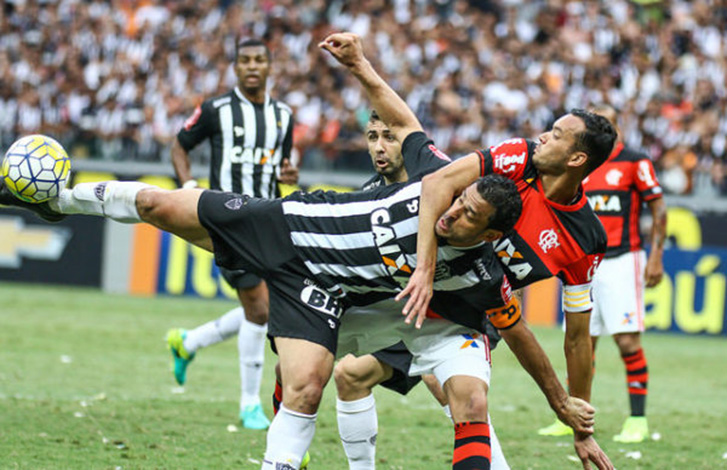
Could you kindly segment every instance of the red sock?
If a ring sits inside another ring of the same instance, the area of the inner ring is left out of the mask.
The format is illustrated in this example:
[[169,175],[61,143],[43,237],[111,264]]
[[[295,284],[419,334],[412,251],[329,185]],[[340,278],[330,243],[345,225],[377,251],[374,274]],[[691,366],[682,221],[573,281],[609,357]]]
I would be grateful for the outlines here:
[[647,362],[642,348],[636,352],[622,357],[626,370],[627,384],[631,407],[631,416],[645,416],[645,404],[648,391],[648,371]]
[[455,438],[452,469],[455,470],[490,470],[491,451],[489,427],[488,423],[484,422],[464,422],[455,424]]
[[274,392],[272,396],[272,400],[274,415],[277,415],[281,405],[283,392],[282,388],[282,384],[276,379]]

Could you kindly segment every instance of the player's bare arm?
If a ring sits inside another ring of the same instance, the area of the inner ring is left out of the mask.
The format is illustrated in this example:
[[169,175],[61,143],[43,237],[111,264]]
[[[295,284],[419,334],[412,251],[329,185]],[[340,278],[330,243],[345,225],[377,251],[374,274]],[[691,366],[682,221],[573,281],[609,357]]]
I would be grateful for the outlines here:
[[647,204],[652,216],[652,224],[650,238],[651,250],[645,268],[645,283],[647,287],[654,287],[660,282],[663,276],[663,248],[666,235],[667,212],[665,201],[661,197],[649,201]]
[[584,313],[577,313],[565,312],[565,318],[566,328],[564,342],[565,355],[567,364],[567,371],[569,379],[569,387],[571,395],[590,401],[592,368],[592,347],[590,333],[590,312]]
[[191,166],[189,156],[176,138],[174,138],[172,142],[171,153],[171,159],[175,172],[181,186],[182,185],[193,180],[191,173]]
[[424,320],[427,308],[433,292],[432,288],[434,273],[436,265],[436,254],[437,244],[435,232],[435,225],[440,217],[452,203],[453,199],[457,196],[480,176],[479,156],[472,153],[423,178],[419,217],[419,228],[417,242],[417,266],[404,290],[395,299],[399,301],[409,296],[403,310],[407,323],[416,320],[416,326],[420,327]]
[[325,38],[318,46],[326,50],[355,76],[363,86],[373,107],[399,142],[403,142],[406,137],[413,132],[421,131],[422,127],[417,118],[400,96],[391,88],[375,70],[364,55],[361,37],[352,33],[334,33]]
[[595,409],[586,402],[580,399],[569,396],[559,381],[548,358],[535,337],[522,318],[518,323],[508,329],[500,330],[500,333],[525,370],[531,375],[543,392],[551,407],[562,421],[571,426],[577,431],[587,434],[593,434]]

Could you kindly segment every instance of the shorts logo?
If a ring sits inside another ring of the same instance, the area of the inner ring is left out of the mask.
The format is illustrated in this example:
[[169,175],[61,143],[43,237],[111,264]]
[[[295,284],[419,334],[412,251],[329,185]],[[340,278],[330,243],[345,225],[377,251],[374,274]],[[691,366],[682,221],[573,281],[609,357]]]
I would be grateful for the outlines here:
[[557,234],[555,230],[551,229],[547,229],[542,231],[539,236],[539,245],[543,252],[547,254],[550,249],[559,247],[560,246]]
[[479,348],[479,345],[476,343],[477,337],[467,334],[463,334],[462,336],[465,340],[460,349],[465,349],[469,347],[475,348]]
[[300,299],[309,307],[328,315],[339,318],[343,312],[343,308],[337,300],[322,290],[314,286],[309,285],[304,287],[300,294]]
[[624,317],[622,321],[622,325],[627,325],[631,324],[633,320],[634,314],[633,312],[626,312],[628,313],[624,313]]
[[105,193],[106,188],[107,184],[106,182],[104,182],[97,184],[94,188],[94,193],[98,200],[100,201],[104,201]]
[[239,210],[244,204],[243,199],[241,198],[236,198],[228,200],[224,203],[225,207],[231,210]]

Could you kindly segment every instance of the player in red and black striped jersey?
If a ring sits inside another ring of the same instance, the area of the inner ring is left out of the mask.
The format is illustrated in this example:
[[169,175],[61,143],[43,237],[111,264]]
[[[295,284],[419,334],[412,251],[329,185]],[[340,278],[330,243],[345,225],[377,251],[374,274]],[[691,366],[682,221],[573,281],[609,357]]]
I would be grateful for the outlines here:
[[[614,440],[627,443],[641,442],[648,438],[648,426],[645,414],[646,397],[648,388],[648,367],[639,336],[644,330],[644,287],[656,286],[663,278],[663,245],[666,234],[666,208],[652,162],[648,155],[627,148],[619,141],[607,161],[584,181],[587,196],[591,205],[606,229],[608,237],[608,246],[605,257],[594,279],[594,308],[590,326],[594,352],[598,336],[611,335],[618,346],[626,371],[627,387],[630,399],[631,414]],[[643,249],[639,225],[640,214],[645,203],[651,214],[650,245],[648,260]],[[617,128],[617,118],[615,109],[601,104],[593,111],[607,118]]]
[[[508,256],[518,263],[502,261],[512,284],[516,279],[520,285],[557,274],[567,283],[564,300],[568,312],[567,356],[576,381],[575,395],[588,398],[590,394],[590,340],[588,325],[590,309],[590,280],[605,250],[606,237],[602,227],[588,206],[580,182],[605,159],[613,147],[615,132],[607,120],[584,111],[576,111],[556,121],[553,131],[543,134],[540,145],[530,145],[524,140],[508,142],[493,152],[480,152],[453,163],[424,178],[426,201],[422,200],[417,247],[417,267],[404,290],[397,296],[398,300],[409,296],[404,309],[408,322],[416,318],[416,326],[420,328],[427,314],[436,268],[437,237],[446,237],[455,223],[471,224],[473,216],[467,209],[456,213],[445,212],[454,198],[487,171],[499,173],[516,181],[522,200],[528,200],[530,213],[524,215],[518,225],[532,217],[532,229],[522,230],[499,249],[502,257]],[[402,150],[406,158],[408,142],[419,145],[420,139],[409,138],[422,129],[421,125],[398,95],[381,79],[361,53],[360,38],[350,34],[336,34],[329,37],[320,45],[332,53],[363,85],[375,109],[403,145]],[[599,469],[613,467],[591,436],[578,434],[575,441],[576,450],[586,469],[592,460]],[[457,429],[455,449],[460,447],[459,437],[475,433],[476,423],[462,421],[469,429]],[[454,468],[482,468],[470,465],[468,456],[455,453]],[[475,384],[460,386],[459,392],[479,399]],[[427,152],[416,150],[423,156],[441,155],[430,141]],[[409,175],[415,177],[417,165],[406,162]],[[453,408],[453,419],[459,423],[462,415],[456,416]],[[526,266],[520,265],[527,254]],[[507,341],[512,349],[518,346]]]

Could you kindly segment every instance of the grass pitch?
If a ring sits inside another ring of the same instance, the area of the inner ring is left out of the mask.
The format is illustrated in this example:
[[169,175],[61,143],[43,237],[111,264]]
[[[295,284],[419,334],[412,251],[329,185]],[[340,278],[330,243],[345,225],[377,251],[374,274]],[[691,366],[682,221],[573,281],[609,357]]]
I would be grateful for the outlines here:
[[[258,469],[265,444],[265,433],[232,428],[237,425],[239,381],[235,340],[199,352],[188,372],[188,383],[184,391],[175,386],[163,337],[167,329],[174,326],[192,327],[223,314],[233,303],[184,298],[138,298],[104,294],[93,290],[11,284],[0,284],[0,469]],[[727,341],[723,339],[647,334],[644,341],[650,369],[650,393],[647,407],[651,430],[659,439],[635,446],[611,442],[628,411],[622,363],[612,342],[604,339],[599,346],[593,402],[599,411],[597,438],[619,469],[727,469]],[[570,439],[537,437],[536,429],[550,423],[554,417],[531,379],[521,370],[504,343],[493,353],[494,367],[490,398],[492,418],[512,469],[578,469]],[[450,467],[453,428],[422,386],[405,398],[382,389],[376,392],[380,426],[377,460],[379,469],[445,469]],[[320,410],[316,436],[312,446],[312,470],[348,468],[337,436],[334,389],[328,387]],[[558,370],[563,372],[562,333],[557,329],[536,329],[536,333]],[[274,359],[271,353],[266,361],[263,400],[269,414]]]

